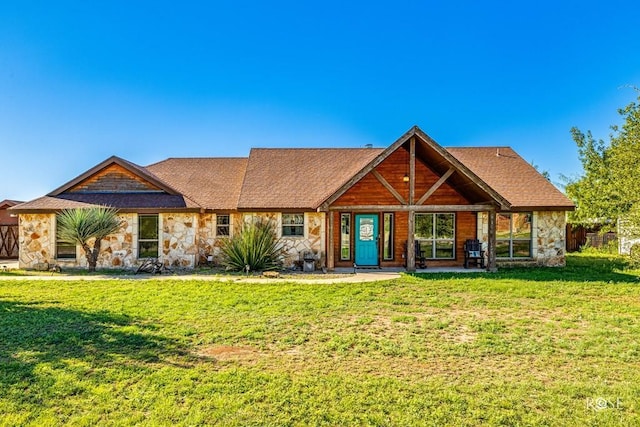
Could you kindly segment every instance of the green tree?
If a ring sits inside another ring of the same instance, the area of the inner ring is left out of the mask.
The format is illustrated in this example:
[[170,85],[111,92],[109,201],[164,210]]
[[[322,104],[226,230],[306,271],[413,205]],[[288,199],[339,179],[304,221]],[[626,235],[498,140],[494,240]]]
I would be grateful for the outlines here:
[[[96,270],[97,261],[100,250],[101,242],[107,236],[116,232],[121,227],[121,221],[117,215],[117,211],[113,208],[102,206],[97,207],[72,209],[66,209],[59,213],[57,218],[58,238],[62,241],[78,244],[83,248],[88,264],[88,270],[92,272]],[[90,242],[93,238],[93,244],[91,247]]]
[[612,132],[609,136],[609,142],[594,139],[591,132],[584,133],[576,128],[571,129],[572,136],[578,147],[579,156],[584,172],[582,176],[575,180],[570,180],[566,186],[567,195],[578,205],[570,217],[570,222],[578,224],[589,224],[595,221],[613,226],[618,218],[624,217],[633,222],[640,224],[640,157],[640,104],[632,102],[618,111],[625,121],[622,126],[611,126]]

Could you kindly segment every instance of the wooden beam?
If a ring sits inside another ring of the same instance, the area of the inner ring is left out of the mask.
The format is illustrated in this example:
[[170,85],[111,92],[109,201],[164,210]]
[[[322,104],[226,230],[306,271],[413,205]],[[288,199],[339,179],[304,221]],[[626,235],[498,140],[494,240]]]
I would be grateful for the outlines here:
[[403,198],[391,184],[379,173],[374,169],[371,172],[376,179],[398,200],[401,204],[406,205],[407,203]]
[[444,183],[455,171],[454,167],[450,167],[446,173],[442,175],[438,181],[434,184],[427,191],[416,203],[416,205],[422,205],[437,189],[441,187]]
[[415,136],[410,137],[410,145],[409,168],[409,204],[414,205],[415,189]]
[[328,236],[327,259],[327,269],[331,271],[335,268],[334,254],[334,223],[334,219],[335,213],[332,211],[325,213],[328,217]]
[[493,272],[497,271],[496,264],[496,213],[495,209],[490,209],[488,215],[488,256],[487,271]]
[[372,212],[391,211],[403,211],[426,212],[475,212],[488,211],[496,208],[492,205],[421,205],[417,206],[403,205],[349,205],[347,206],[333,206],[329,207],[329,211],[337,211],[341,210],[348,211],[368,211]]
[[415,272],[416,269],[415,264],[415,213],[413,210],[409,210],[408,227],[408,231],[406,257],[407,255],[406,263],[408,272]]

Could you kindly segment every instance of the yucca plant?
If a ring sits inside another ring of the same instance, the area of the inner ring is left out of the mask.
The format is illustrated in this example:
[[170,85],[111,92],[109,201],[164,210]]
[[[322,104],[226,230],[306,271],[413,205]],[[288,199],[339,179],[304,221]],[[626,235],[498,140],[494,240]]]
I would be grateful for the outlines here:
[[[79,244],[83,248],[88,264],[88,271],[95,272],[102,239],[115,232],[121,227],[121,220],[118,218],[116,209],[104,206],[97,207],[72,209],[67,209],[60,212],[57,217],[57,235],[59,240],[69,243]],[[91,239],[95,239],[92,248],[88,243]]]
[[221,248],[224,258],[223,264],[232,270],[241,271],[247,268],[254,271],[264,271],[277,269],[280,264],[280,257],[281,253],[279,241],[276,235],[275,227],[269,221],[258,221],[244,224],[239,232],[234,233],[233,237],[223,241]]

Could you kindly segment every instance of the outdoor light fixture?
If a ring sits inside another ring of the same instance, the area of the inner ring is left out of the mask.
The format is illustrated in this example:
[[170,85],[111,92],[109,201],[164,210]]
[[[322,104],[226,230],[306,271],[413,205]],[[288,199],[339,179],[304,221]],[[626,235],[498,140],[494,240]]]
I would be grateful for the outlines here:
[[410,180],[408,175],[406,173],[403,177],[403,182],[407,183]]

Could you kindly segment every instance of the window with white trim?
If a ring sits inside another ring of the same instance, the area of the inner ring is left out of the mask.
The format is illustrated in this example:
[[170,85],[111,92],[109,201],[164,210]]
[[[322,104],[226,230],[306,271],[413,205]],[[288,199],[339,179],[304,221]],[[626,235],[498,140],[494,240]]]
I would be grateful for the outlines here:
[[226,237],[230,236],[230,215],[219,214],[221,215],[216,215],[216,236]]
[[282,213],[282,237],[300,237],[304,236],[304,213]]

